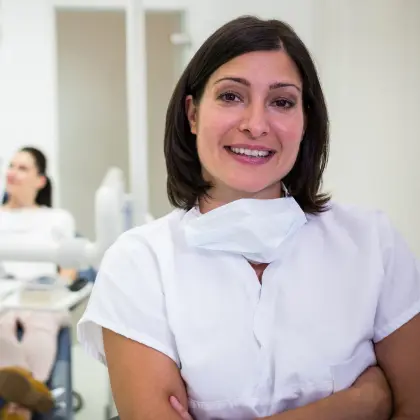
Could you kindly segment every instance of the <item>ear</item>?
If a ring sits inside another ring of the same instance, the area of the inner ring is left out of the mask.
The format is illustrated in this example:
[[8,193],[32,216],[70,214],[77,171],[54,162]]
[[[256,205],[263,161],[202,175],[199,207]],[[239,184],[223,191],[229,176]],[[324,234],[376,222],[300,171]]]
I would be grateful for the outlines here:
[[40,190],[44,188],[46,184],[47,181],[45,176],[44,175],[40,175],[39,177],[38,175],[37,186],[39,190]]
[[197,107],[194,102],[194,98],[190,95],[188,95],[185,100],[185,109],[187,117],[189,122],[191,133],[196,135],[197,133]]

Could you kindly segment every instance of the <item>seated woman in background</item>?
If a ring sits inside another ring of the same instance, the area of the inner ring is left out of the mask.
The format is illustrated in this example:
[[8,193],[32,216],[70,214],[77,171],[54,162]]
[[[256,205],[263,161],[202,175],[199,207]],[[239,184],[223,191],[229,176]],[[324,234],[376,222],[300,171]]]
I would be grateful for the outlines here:
[[[49,378],[56,358],[58,333],[63,323],[67,322],[68,314],[39,311],[21,310],[11,310],[0,314],[0,398],[7,402],[0,415],[0,419],[31,419],[31,411],[42,412],[49,411],[53,405],[53,399],[45,383]],[[25,147],[14,156],[7,173],[6,192],[3,204],[0,208],[0,234],[2,242],[17,243],[47,244],[75,236],[75,224],[73,218],[67,211],[52,208],[52,186],[46,174],[47,162],[43,153],[35,148]],[[58,271],[61,276],[68,278],[69,282],[76,278],[76,270],[59,270],[54,263],[1,261],[2,268],[8,278],[31,279],[42,276],[56,276]],[[20,341],[16,333],[19,326],[23,331],[23,336]]]

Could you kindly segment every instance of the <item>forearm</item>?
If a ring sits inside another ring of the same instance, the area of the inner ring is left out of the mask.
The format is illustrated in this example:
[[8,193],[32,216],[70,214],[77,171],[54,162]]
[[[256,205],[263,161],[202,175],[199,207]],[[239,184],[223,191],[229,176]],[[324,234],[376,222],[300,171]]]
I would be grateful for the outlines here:
[[[300,408],[262,419],[260,420],[307,420],[313,418],[325,420],[389,420],[391,409],[389,398],[386,393],[381,393],[376,390],[372,390],[353,387],[347,390],[339,392],[319,401]],[[392,420],[405,420],[396,418]]]

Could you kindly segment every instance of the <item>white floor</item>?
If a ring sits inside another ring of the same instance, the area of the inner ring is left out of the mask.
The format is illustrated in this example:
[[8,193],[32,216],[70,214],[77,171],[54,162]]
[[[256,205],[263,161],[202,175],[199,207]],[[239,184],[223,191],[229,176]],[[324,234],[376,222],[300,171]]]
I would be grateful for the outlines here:
[[73,383],[74,389],[82,396],[84,405],[82,410],[75,415],[75,420],[107,420],[106,413],[106,408],[109,402],[109,391],[110,393],[107,371],[105,367],[90,357],[83,351],[79,345],[75,345],[73,349]]

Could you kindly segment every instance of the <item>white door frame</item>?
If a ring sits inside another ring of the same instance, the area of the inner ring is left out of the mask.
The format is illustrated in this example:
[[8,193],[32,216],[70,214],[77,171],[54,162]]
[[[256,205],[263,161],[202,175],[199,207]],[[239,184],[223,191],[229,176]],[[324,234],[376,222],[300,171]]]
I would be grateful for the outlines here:
[[[53,61],[55,68],[53,69],[55,89],[54,94],[54,107],[56,114],[54,130],[56,140],[54,154],[57,162],[59,158],[59,140],[58,91],[57,58],[57,49],[55,21],[55,13],[57,9],[80,10],[123,10],[126,14],[126,43],[127,47],[126,60],[127,98],[129,149],[129,181],[133,206],[133,220],[136,225],[143,224],[150,210],[149,203],[148,156],[147,94],[145,34],[145,11],[168,12],[180,11],[186,16],[186,7],[182,5],[166,8],[161,6],[145,7],[143,0],[48,0],[49,11],[54,26],[52,47]],[[57,184],[60,180],[58,175]]]

